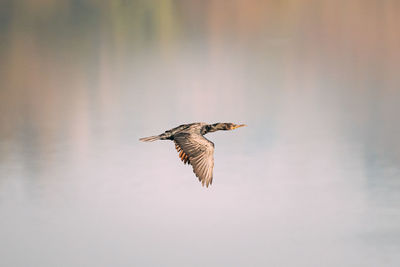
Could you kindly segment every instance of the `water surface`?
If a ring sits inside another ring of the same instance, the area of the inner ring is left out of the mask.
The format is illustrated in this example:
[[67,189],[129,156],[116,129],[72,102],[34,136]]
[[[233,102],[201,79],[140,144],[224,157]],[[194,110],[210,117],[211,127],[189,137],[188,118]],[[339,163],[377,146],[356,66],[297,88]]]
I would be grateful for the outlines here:
[[[4,1],[0,6],[0,266],[400,266],[400,148],[398,115],[400,111],[400,56],[398,31],[400,6],[396,1],[370,1],[354,0],[345,5],[337,1],[294,0],[290,1],[191,1],[111,1]],[[245,123],[249,126],[230,132],[217,132],[206,136],[215,143],[214,183],[209,189],[202,188],[189,167],[182,164],[171,142],[141,143],[138,138],[160,133],[177,125],[196,121]]]

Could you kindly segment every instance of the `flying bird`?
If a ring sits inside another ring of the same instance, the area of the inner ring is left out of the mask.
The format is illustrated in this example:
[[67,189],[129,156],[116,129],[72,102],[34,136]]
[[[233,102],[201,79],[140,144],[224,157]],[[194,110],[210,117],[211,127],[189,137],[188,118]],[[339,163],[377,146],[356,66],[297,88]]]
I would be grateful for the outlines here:
[[174,141],[176,150],[178,151],[180,157],[183,162],[192,165],[193,171],[201,183],[207,187],[212,184],[213,176],[214,159],[213,155],[214,151],[214,143],[204,137],[205,134],[221,130],[233,130],[240,127],[246,126],[245,124],[221,123],[210,124],[204,123],[193,123],[189,124],[184,124],[172,129],[166,131],[159,135],[141,138],[138,140],[145,142],[152,142],[158,140],[170,140]]

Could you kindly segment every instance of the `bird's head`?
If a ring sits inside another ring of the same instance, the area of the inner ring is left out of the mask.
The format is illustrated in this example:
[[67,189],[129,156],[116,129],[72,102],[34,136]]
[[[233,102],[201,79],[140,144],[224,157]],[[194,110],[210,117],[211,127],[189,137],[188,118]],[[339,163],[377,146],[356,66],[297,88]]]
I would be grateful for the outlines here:
[[226,130],[231,130],[238,129],[236,128],[247,126],[244,124],[239,124],[229,123],[225,123],[226,127]]

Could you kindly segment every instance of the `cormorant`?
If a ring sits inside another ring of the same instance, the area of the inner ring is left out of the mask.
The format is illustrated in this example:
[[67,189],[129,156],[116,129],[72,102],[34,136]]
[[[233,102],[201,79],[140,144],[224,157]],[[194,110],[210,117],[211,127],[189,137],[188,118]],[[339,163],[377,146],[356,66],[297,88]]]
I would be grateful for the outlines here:
[[177,150],[181,159],[185,164],[187,163],[192,165],[193,171],[201,183],[207,187],[212,183],[213,177],[214,157],[213,159],[214,143],[205,138],[204,135],[208,133],[220,130],[232,130],[246,125],[242,124],[238,125],[231,123],[217,123],[213,124],[199,123],[192,123],[190,124],[184,124],[172,129],[166,131],[160,135],[141,138],[138,140],[146,142],[152,142],[158,140],[170,140],[174,141]]

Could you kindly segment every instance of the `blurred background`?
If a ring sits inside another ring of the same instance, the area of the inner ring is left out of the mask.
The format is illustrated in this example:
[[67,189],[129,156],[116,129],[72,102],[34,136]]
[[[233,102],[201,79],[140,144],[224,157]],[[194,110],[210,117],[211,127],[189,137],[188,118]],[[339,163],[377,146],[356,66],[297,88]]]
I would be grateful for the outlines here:
[[[177,1],[3,0],[0,4],[0,266],[400,266],[400,127],[398,121],[400,110],[400,1],[388,0],[295,0]],[[230,132],[217,132],[207,136],[215,145],[214,184],[208,189],[201,187],[191,169],[180,162],[172,142],[140,143],[138,138],[161,133],[180,124],[200,121],[245,123],[249,126]]]

